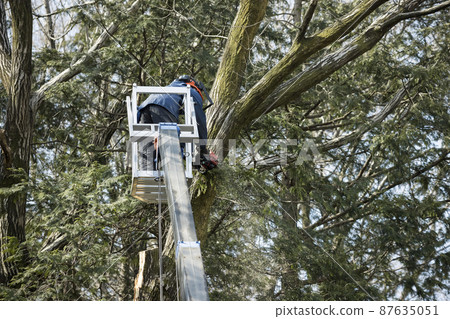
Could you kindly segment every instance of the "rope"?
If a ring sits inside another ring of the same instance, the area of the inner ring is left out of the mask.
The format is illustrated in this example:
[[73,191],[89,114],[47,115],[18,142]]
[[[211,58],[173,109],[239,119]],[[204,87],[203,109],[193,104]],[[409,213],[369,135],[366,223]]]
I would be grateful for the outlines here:
[[[176,253],[175,263],[176,279],[176,291],[177,301],[180,301],[179,291],[179,287],[178,270],[178,263],[179,263],[177,259],[178,259],[178,257]],[[178,243],[176,249],[177,251],[178,249]]]
[[161,185],[161,172],[159,166],[158,158],[159,152],[157,146],[156,151],[156,156],[154,160],[155,162],[156,160],[156,169],[158,172],[158,226],[159,248],[159,265],[160,287],[160,301],[164,301],[163,290],[163,267],[162,244],[162,215],[161,210],[162,212]]

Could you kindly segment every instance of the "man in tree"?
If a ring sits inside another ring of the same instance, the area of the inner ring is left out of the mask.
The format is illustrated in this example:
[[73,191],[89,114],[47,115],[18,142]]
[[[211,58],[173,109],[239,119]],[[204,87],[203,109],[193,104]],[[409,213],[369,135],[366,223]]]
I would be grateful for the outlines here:
[[[167,122],[178,123],[180,111],[183,105],[183,96],[175,94],[151,94],[138,108],[138,122],[143,123],[156,123]],[[207,141],[206,116],[203,109],[203,100],[205,96],[210,103],[207,107],[211,106],[213,103],[203,83],[188,75],[182,75],[167,86],[170,87],[185,87],[190,84],[191,90],[191,95],[194,101],[194,106],[200,141]],[[218,166],[217,156],[213,152],[209,152],[203,142],[200,147],[200,165],[205,170],[209,170]],[[152,142],[144,146],[142,157],[142,169],[149,170],[148,166],[156,156],[154,156],[154,143]]]

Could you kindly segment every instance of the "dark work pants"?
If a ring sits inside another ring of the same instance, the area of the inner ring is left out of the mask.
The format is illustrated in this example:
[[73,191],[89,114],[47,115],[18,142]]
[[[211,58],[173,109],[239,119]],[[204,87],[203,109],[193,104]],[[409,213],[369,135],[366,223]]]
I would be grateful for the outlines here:
[[[156,105],[149,105],[141,110],[141,114],[140,123],[144,123],[148,124],[152,123],[157,124],[163,122],[177,123],[176,118],[168,111],[164,108],[160,106]],[[156,170],[156,160],[155,162],[156,153],[153,141],[149,142],[145,141],[145,142],[140,143],[144,145],[139,145],[140,161],[140,170]]]

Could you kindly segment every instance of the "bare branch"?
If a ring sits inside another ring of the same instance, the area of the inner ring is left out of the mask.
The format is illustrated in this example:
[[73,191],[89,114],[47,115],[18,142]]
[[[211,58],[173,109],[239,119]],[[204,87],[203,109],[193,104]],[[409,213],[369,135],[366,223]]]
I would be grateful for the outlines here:
[[318,0],[312,0],[312,1],[306,13],[301,26],[300,27],[296,36],[295,41],[298,42],[303,39],[306,33],[308,27],[311,21],[318,3]]
[[[69,235],[65,234],[52,234],[47,240],[46,242],[41,249],[40,253],[43,253],[53,251],[61,248],[68,243],[67,236]],[[55,240],[53,242],[49,243],[51,240]]]
[[392,20],[401,13],[398,7],[393,7],[389,12],[375,21],[359,36],[340,49],[327,55],[304,71],[296,75],[289,80],[280,85],[268,96],[264,102],[257,104],[252,110],[253,114],[257,118],[279,107],[284,105],[326,78],[349,62],[359,57],[374,47],[389,30],[393,27]]
[[80,3],[69,7],[60,9],[52,12],[47,11],[46,14],[41,14],[33,13],[33,17],[34,16],[38,18],[45,18],[53,16],[59,14],[64,13],[70,10],[74,9],[78,9],[82,7],[90,5],[95,4],[98,2],[96,1],[90,1],[88,2]]
[[[121,21],[117,21],[110,24],[97,39],[93,45],[89,49],[85,55],[83,56],[70,67],[65,70],[56,76],[39,88],[33,97],[31,103],[33,110],[36,111],[44,98],[46,92],[50,89],[55,85],[69,80],[81,72],[82,66],[87,62],[94,52],[105,46],[108,39],[117,31]],[[140,0],[136,0],[127,11],[127,14],[130,14],[134,12],[138,9],[140,4]]]
[[[47,36],[49,43],[49,45],[51,49],[56,49],[56,46],[54,38],[54,31],[53,20],[51,16],[47,16],[49,17],[46,17],[47,22],[47,26],[45,34],[49,36]],[[44,2],[45,6],[45,9],[48,15],[51,12],[49,0],[45,0]]]
[[[377,8],[387,1],[385,0],[365,0],[351,11],[337,21],[334,25],[329,27],[310,38],[306,38],[299,42],[295,42],[289,51],[278,64],[266,73],[263,78],[241,98],[235,105],[241,105],[242,112],[246,114],[246,118],[254,119],[266,113],[272,109],[271,105],[267,105],[266,99],[273,100],[271,94],[279,88],[281,83],[302,63],[306,61],[310,56],[338,40],[349,28],[353,28],[366,17]],[[347,49],[352,49],[350,55],[343,52],[340,53],[349,59],[344,64],[348,62],[351,58],[355,58],[357,53],[352,47]],[[334,61],[330,67],[333,71],[322,78],[318,73],[314,77],[321,77],[320,81],[339,68],[334,69],[334,64],[338,61]],[[320,72],[326,72],[322,65],[318,65]],[[282,85],[283,90],[281,95],[285,95],[286,86]],[[381,36],[374,41],[372,46],[376,44]],[[291,84],[287,84],[287,91],[291,88]],[[279,106],[277,98],[273,103]],[[295,88],[295,95],[298,96],[299,92]],[[289,94],[289,101],[293,96]],[[295,79],[292,85],[295,86]],[[324,61],[327,65],[329,61]],[[308,82],[313,81],[311,78]],[[285,98],[282,102],[286,102]]]
[[403,20],[421,17],[427,15],[432,14],[450,7],[450,2],[449,0],[430,8],[422,10],[409,12],[402,13],[394,17],[386,22],[387,25],[394,25]]
[[239,10],[233,23],[223,55],[221,63],[218,70],[216,79],[211,92],[213,99],[219,100],[218,97],[227,97],[227,100],[234,101],[239,93],[242,78],[236,72],[245,69],[248,59],[248,53],[252,46],[253,41],[258,29],[259,25],[265,14],[267,6],[267,0],[257,2],[248,0],[241,1]]

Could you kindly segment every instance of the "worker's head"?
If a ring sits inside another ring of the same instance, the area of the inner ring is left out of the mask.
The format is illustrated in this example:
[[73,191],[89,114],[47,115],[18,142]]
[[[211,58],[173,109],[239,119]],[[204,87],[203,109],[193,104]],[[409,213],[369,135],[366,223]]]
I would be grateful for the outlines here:
[[178,80],[184,82],[192,87],[199,93],[202,98],[202,100],[204,100],[202,92],[204,92],[205,89],[203,84],[201,82],[194,80],[196,79],[188,75],[183,75],[179,77]]
[[190,85],[199,93],[202,98],[202,100],[204,100],[203,93],[205,96],[211,104],[210,105],[214,104],[213,103],[204,85],[201,81],[198,81],[193,77],[189,75],[183,75],[178,78],[178,81],[181,81],[186,83]]

